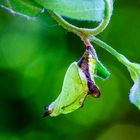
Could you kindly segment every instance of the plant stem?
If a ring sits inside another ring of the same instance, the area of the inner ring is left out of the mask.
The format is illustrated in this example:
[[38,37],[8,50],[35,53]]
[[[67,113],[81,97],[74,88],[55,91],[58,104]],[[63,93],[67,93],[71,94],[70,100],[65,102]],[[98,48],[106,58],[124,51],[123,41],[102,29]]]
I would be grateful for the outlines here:
[[94,35],[96,35],[103,31],[107,26],[109,23],[112,11],[112,5],[110,4],[110,0],[105,0],[105,16],[101,23],[95,28],[91,29],[87,28],[80,28],[76,26],[71,24],[68,22],[57,13],[49,10],[48,11],[50,14],[61,26],[67,30],[72,32],[78,35],[78,36],[82,36],[84,38],[89,38],[89,36]]
[[94,36],[93,35],[90,39],[90,40],[98,45],[106,50],[113,55],[123,64],[127,67],[130,66],[131,62],[123,55],[117,52],[117,51],[107,44]]
[[97,56],[95,48],[94,48],[89,39],[84,40],[82,39],[84,43],[86,46],[86,47],[90,46],[92,50],[92,52],[97,60],[98,60],[98,56]]
[[89,39],[85,39],[87,40],[83,40],[83,41],[86,46],[86,47],[91,46],[93,45],[91,44]]

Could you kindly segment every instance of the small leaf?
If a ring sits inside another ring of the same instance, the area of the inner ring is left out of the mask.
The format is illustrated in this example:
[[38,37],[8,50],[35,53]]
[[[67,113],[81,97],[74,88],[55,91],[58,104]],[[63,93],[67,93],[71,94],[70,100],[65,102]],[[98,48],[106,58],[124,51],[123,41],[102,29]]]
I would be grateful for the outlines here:
[[97,59],[96,67],[97,71],[96,75],[101,78],[105,80],[108,78],[109,78],[110,74],[110,73],[104,65],[98,60]]
[[83,20],[97,21],[101,21],[104,18],[105,4],[104,0],[34,0],[38,3],[47,9],[51,10],[55,12],[57,12],[63,15],[74,19]]
[[131,89],[129,97],[130,101],[140,109],[140,65],[135,63],[131,63],[131,67],[130,65],[128,68],[130,72],[131,78],[133,79],[134,83],[133,87]]
[[43,11],[41,6],[40,6],[37,4],[32,0],[0,0],[0,7],[1,7],[11,12],[11,13],[18,14],[24,16],[35,16],[39,14]]

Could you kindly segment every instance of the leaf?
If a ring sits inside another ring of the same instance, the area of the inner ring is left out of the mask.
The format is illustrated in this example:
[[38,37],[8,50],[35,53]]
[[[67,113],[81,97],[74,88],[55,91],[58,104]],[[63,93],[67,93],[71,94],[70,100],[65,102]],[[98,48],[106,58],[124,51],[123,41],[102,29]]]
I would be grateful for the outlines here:
[[11,12],[12,13],[18,14],[24,16],[35,16],[39,14],[43,11],[41,6],[40,6],[37,4],[32,0],[0,0],[0,7],[1,7]]
[[110,74],[110,73],[104,65],[98,60],[97,59],[96,67],[97,71],[96,75],[101,78],[105,80],[108,78],[109,78]]
[[131,78],[133,79],[134,83],[133,87],[131,88],[129,98],[131,102],[132,103],[138,107],[140,110],[140,65],[135,63],[131,63],[131,64],[128,68],[130,72]]
[[60,13],[61,15],[69,17],[74,19],[81,20],[99,21],[100,21],[104,18],[105,4],[104,0],[34,0],[38,3],[47,9],[52,10],[52,11]]

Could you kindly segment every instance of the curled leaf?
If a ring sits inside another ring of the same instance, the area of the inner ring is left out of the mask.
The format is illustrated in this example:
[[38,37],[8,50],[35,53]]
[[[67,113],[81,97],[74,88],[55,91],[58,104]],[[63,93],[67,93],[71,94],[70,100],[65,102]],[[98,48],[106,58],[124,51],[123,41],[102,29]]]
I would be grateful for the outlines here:
[[138,107],[140,110],[140,65],[139,64],[131,63],[131,64],[128,68],[130,72],[131,78],[133,79],[134,83],[133,87],[131,88],[129,98],[131,102],[132,103]]
[[60,94],[54,102],[44,108],[47,110],[44,114],[44,117],[48,115],[52,116],[56,116],[60,114],[66,114],[71,112],[83,106],[85,100],[88,94],[94,97],[99,97],[100,93],[100,92],[96,85],[95,84],[94,80],[91,78],[94,77],[96,66],[96,60],[92,52],[90,47],[87,47],[86,51],[82,57],[79,61],[80,62],[73,62],[68,69],[65,76],[61,93]]

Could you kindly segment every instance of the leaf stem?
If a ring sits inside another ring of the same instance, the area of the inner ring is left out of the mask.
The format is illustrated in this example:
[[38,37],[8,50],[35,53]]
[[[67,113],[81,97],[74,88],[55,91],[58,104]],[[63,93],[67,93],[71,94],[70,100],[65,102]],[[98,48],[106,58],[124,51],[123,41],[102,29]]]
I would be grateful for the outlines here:
[[82,36],[84,38],[89,38],[89,36],[94,35],[96,35],[103,31],[107,26],[109,23],[112,11],[113,10],[112,7],[110,0],[104,0],[105,2],[105,14],[104,19],[102,19],[101,23],[95,28],[91,29],[93,28],[89,29],[91,28],[80,28],[72,24],[71,24],[68,22],[61,16],[57,13],[50,10],[48,10],[49,14],[64,28],[69,31],[74,33],[78,35],[78,36]]
[[117,51],[107,44],[94,36],[93,35],[90,39],[90,40],[98,45],[106,50],[114,56],[123,64],[127,67],[131,65],[131,62],[123,55],[117,52]]

